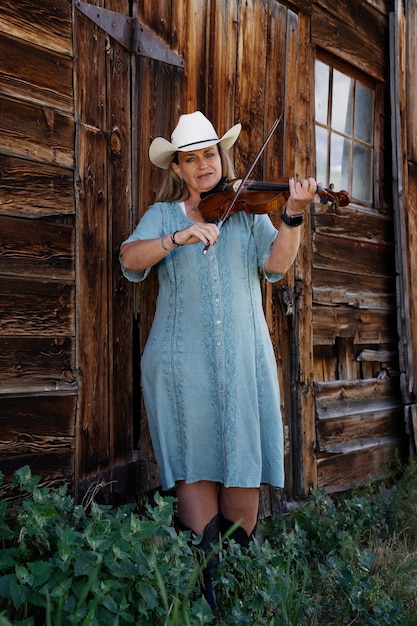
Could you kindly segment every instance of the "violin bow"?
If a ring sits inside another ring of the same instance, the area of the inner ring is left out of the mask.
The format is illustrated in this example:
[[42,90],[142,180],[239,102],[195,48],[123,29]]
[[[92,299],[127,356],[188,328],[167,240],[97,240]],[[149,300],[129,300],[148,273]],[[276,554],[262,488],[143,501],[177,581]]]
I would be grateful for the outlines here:
[[[230,214],[232,209],[254,169],[269,141],[282,119],[282,113],[275,121],[272,126],[261,147],[255,157],[244,177],[241,181],[229,205],[217,223],[219,230]],[[205,256],[211,244],[207,244],[202,252]]]

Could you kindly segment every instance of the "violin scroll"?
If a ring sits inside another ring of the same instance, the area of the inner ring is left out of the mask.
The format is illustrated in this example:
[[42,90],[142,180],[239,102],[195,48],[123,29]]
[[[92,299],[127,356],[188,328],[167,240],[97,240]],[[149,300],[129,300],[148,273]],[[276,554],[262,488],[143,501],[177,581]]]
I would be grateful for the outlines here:
[[326,204],[330,201],[336,207],[340,206],[344,207],[349,205],[350,201],[350,196],[348,192],[344,190],[340,190],[338,193],[333,190],[333,185],[330,185],[330,188],[325,188],[317,187],[316,194],[320,196],[320,201],[322,204]]

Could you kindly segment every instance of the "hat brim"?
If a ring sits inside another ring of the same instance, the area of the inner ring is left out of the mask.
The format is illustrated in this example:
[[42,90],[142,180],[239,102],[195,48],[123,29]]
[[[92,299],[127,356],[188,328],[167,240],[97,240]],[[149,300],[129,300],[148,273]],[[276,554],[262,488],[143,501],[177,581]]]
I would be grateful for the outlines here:
[[149,158],[153,164],[163,169],[168,169],[172,161],[174,154],[179,151],[184,152],[188,152],[201,149],[219,144],[223,149],[229,149],[236,141],[241,131],[242,126],[239,122],[226,132],[220,139],[203,141],[192,144],[182,148],[178,148],[162,137],[156,137],[152,142],[149,149]]

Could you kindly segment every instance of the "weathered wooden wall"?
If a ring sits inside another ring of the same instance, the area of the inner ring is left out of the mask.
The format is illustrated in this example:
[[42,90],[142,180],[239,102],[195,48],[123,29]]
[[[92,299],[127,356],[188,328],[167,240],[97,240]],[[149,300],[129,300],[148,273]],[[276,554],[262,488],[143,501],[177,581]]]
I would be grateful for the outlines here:
[[[140,394],[139,358],[152,321],[157,285],[153,276],[134,288],[122,278],[118,264],[118,248],[155,196],[161,173],[148,162],[148,145],[157,134],[168,137],[180,114],[202,109],[221,134],[239,120],[244,127],[234,152],[238,172],[244,173],[274,121],[282,112],[283,119],[253,177],[268,180],[290,175],[314,175],[314,59],[320,57],[366,79],[376,93],[374,204],[366,210],[356,206],[335,210],[315,204],[302,227],[302,245],[295,266],[278,285],[263,285],[265,308],[279,367],[286,445],[287,497],[302,497],[313,484],[333,492],[386,472],[404,438],[397,327],[396,271],[401,273],[394,227],[389,135],[390,47],[389,19],[391,0],[314,1],[166,0],[133,4],[127,0],[97,0],[97,6],[137,18],[185,61],[183,68],[131,53],[80,12],[78,0],[20,0],[2,2],[0,25],[0,468],[7,473],[27,462],[49,482],[69,481],[75,488],[79,479],[136,460],[133,485],[149,488],[159,484]],[[413,249],[416,188],[415,132],[409,118],[398,127],[408,133],[407,207],[409,223],[407,244]],[[415,53],[415,0],[407,0],[404,25],[409,22],[407,55]],[[277,507],[278,495],[264,491],[261,503],[265,514]],[[417,353],[417,340],[407,323],[404,344],[409,353]],[[403,282],[412,320],[416,307],[410,280]],[[412,86],[403,109],[413,111]],[[411,277],[415,261],[412,253],[407,260]],[[416,82],[410,66],[406,65],[411,85]],[[270,216],[279,227],[279,216]]]
[[[312,214],[312,257],[311,268],[314,388],[316,427],[314,442],[313,472],[310,481],[329,492],[349,488],[372,477],[379,478],[391,471],[397,452],[405,447],[399,380],[395,287],[395,244],[389,162],[386,155],[390,147],[386,145],[390,120],[386,104],[389,98],[390,81],[389,66],[389,21],[388,6],[356,2],[338,6],[323,0],[313,9],[311,33],[318,57],[346,67],[373,88],[375,101],[374,120],[374,159],[373,204],[367,209],[352,205],[334,210],[315,204]],[[302,490],[305,494],[308,485],[308,475],[304,472]]]
[[0,326],[0,443],[1,468],[7,474],[27,463],[51,484],[74,480],[76,409],[79,389],[75,368],[76,342],[76,294],[75,263],[76,253],[75,202],[73,189],[74,139],[75,132],[72,57],[72,8],[70,0],[57,0],[52,8],[47,0],[36,2],[10,2],[2,1],[0,20]]

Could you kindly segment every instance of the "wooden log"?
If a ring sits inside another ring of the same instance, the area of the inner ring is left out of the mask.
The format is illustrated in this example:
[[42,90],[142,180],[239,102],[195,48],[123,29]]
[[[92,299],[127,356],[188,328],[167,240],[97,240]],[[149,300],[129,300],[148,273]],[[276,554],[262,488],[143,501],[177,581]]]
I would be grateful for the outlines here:
[[44,106],[15,100],[4,96],[0,96],[0,141],[3,151],[13,156],[21,156],[38,161],[42,161],[51,164],[57,164],[69,168],[73,167],[74,133],[74,121],[72,116]]
[[75,213],[73,170],[31,161],[24,158],[15,158],[0,154],[0,214],[19,217],[29,217],[33,218],[60,215],[71,215]]
[[349,239],[332,235],[324,237],[313,237],[313,263],[316,268],[329,268],[340,267],[343,272],[353,274],[367,274],[373,276],[387,276],[392,275],[392,271],[395,264],[394,255],[394,248],[385,242],[377,243],[371,243],[360,241],[357,239]]
[[347,207],[339,207],[335,210],[330,209],[326,209],[327,205],[322,205],[314,204],[313,219],[315,236],[319,235],[342,236],[352,240],[353,234],[355,239],[363,242],[387,244],[394,245],[394,230],[392,218],[376,212],[356,209],[350,205]]
[[57,0],[51,5],[50,0],[12,0],[3,0],[0,15],[0,30],[15,37],[52,51],[72,56],[72,0]]
[[[33,396],[18,395],[10,397],[0,396],[0,424],[1,440],[4,445],[8,442],[37,444],[40,450],[49,437],[57,441],[64,440],[67,444],[75,435],[75,406],[77,401],[76,388],[72,392],[68,391],[56,394],[50,392]],[[71,449],[75,441],[71,440]]]
[[354,344],[384,344],[392,345],[396,330],[396,319],[395,310],[390,311],[350,308],[346,306],[329,307],[316,305],[313,309],[313,336],[315,345],[334,345],[337,337],[354,338]]
[[[52,391],[62,389],[66,390],[77,389],[77,383],[74,359],[74,342],[69,338],[57,337],[31,337],[23,335],[23,336],[0,337],[0,394],[12,394],[29,392],[33,393],[50,390]],[[34,407],[37,402],[33,401]]]
[[67,337],[73,335],[75,324],[75,302],[74,285],[63,282],[54,282],[37,278],[27,278],[7,277],[3,276],[0,282],[0,309],[2,313],[0,320],[0,330],[3,337],[27,337],[33,335],[39,337]]
[[397,407],[393,409],[382,410],[375,407],[373,411],[368,411],[365,413],[350,414],[343,418],[335,418],[328,420],[319,420],[316,426],[317,435],[316,442],[317,452],[335,453],[340,452],[356,443],[361,444],[371,441],[377,442],[381,440],[385,437],[400,436],[404,434],[404,427],[402,419],[402,409],[397,401]]
[[29,220],[0,216],[0,273],[19,276],[31,276],[41,278],[49,277],[51,279],[74,280],[75,274],[74,260],[75,254],[75,235],[73,226],[62,224],[55,224],[36,220]]
[[406,439],[391,438],[379,444],[352,450],[344,454],[336,454],[317,460],[317,486],[328,493],[348,490],[372,480],[380,480],[394,474],[397,468],[397,453],[403,456],[406,450]]
[[316,402],[317,419],[322,419],[334,417],[338,418],[348,414],[375,410],[376,403],[379,403],[377,410],[399,407],[401,402],[400,395],[399,378],[393,378],[362,380],[340,380],[315,382],[314,386]]
[[[312,268],[312,284],[313,292],[318,294],[317,300],[320,304],[320,295],[333,290],[337,297],[340,298],[340,292],[345,292],[347,295],[343,302],[350,303],[351,294],[358,294],[358,299],[363,298],[367,301],[375,302],[379,297],[381,300],[381,308],[385,308],[384,304],[387,300],[391,300],[394,293],[395,295],[395,276],[391,271],[389,275],[381,276],[374,276],[362,273],[358,273],[353,278],[351,273],[342,271],[343,267],[339,264],[333,267],[328,267]],[[340,301],[336,299],[336,304]]]
[[33,45],[26,40],[15,39],[0,32],[0,56],[2,60],[0,78],[0,88],[3,94],[14,98],[38,103],[43,106],[47,105],[53,108],[72,113],[74,105],[73,100],[73,68],[72,59],[66,55],[57,53],[50,50]]

